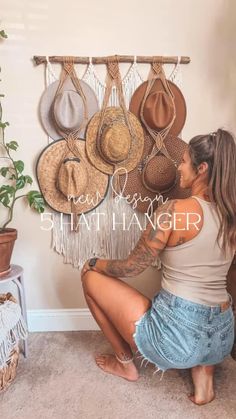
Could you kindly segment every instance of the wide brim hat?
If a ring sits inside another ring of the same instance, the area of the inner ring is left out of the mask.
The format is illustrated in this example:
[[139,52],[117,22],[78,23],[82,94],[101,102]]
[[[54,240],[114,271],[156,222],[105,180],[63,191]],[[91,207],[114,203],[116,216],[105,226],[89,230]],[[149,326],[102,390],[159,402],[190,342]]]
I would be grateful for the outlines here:
[[109,176],[101,172],[91,165],[86,155],[85,145],[85,141],[80,139],[74,140],[80,156],[83,162],[86,162],[86,174],[87,178],[80,179],[80,173],[78,170],[78,179],[75,181],[84,183],[86,179],[86,190],[84,194],[78,202],[74,202],[72,211],[72,204],[61,191],[58,186],[58,182],[59,174],[64,156],[67,156],[66,160],[72,159],[73,155],[68,149],[66,140],[62,139],[54,142],[47,146],[42,152],[37,161],[36,172],[39,185],[42,194],[47,204],[55,211],[67,214],[73,213],[80,214],[88,212],[100,205],[107,193],[109,182]]
[[[112,174],[114,173],[114,167],[119,170],[119,174],[125,173],[125,170],[129,172],[136,167],[142,155],[144,144],[144,136],[142,127],[136,116],[127,110],[127,117],[129,118],[129,122],[132,129],[133,135],[129,135],[130,146],[126,157],[114,165],[109,159],[108,155],[106,160],[102,156],[98,146],[98,140],[99,142],[98,133],[100,124],[101,112],[98,112],[93,116],[88,125],[86,133],[86,149],[88,157],[92,164],[103,173]],[[120,143],[124,140],[123,133],[124,128],[128,130],[123,110],[119,107],[107,107],[104,113],[102,127],[113,127],[117,130],[116,135]],[[119,142],[117,142],[117,147],[120,148],[120,152],[122,152]],[[120,137],[119,134],[119,129],[120,131]]]
[[[55,81],[48,86],[43,93],[40,102],[39,109],[39,113],[42,124],[46,132],[53,140],[58,140],[63,136],[58,132],[54,116],[54,110],[53,108],[55,96],[57,92],[60,81]],[[84,106],[83,101],[75,87],[75,86],[70,77],[67,77],[61,89],[60,94],[67,93],[69,94],[69,99],[72,103],[70,108],[70,102],[68,101],[69,106],[65,110],[64,116],[65,126],[67,125],[67,119],[71,116],[66,114],[72,111],[75,112],[75,107],[78,106],[78,125],[83,124],[84,114]],[[91,118],[99,109],[98,101],[94,91],[86,82],[79,80],[80,85],[82,89],[86,101],[87,109],[87,123]],[[80,140],[85,138],[86,124],[84,124],[81,129],[79,133]],[[61,116],[61,124],[63,124],[63,112]]]
[[[169,130],[169,134],[178,136],[182,130],[185,123],[186,117],[186,105],[184,97],[180,89],[173,82],[166,80],[173,95],[175,110],[176,115],[173,124]],[[135,91],[132,96],[130,103],[129,110],[141,120],[141,108],[145,95],[148,84],[148,81],[143,82]],[[151,89],[149,93],[149,97],[150,96],[156,93],[164,92],[164,87],[162,82],[158,77],[154,82]],[[154,113],[155,109],[152,110]]]
[[[150,202],[153,201],[152,209],[155,210],[162,201],[161,196],[163,197],[163,202],[167,199],[182,199],[191,196],[191,189],[184,189],[180,187],[180,173],[175,170],[175,185],[167,192],[163,193],[153,192],[146,188],[143,182],[141,170],[143,161],[151,152],[153,148],[153,140],[148,133],[145,133],[145,140],[143,154],[139,165],[132,171],[125,175],[121,175],[119,179],[122,192],[122,194],[133,207],[135,209],[143,213],[149,212],[150,208]],[[178,137],[169,134],[165,139],[164,143],[172,159],[179,165],[181,162],[183,154],[188,147],[188,144]],[[150,164],[149,171],[149,176],[153,183],[164,177],[168,171],[165,172],[165,164],[163,165],[162,157],[167,164],[171,162],[159,152],[156,157],[154,157]],[[158,167],[158,162],[161,163],[161,167]],[[158,197],[160,198],[158,202]]]

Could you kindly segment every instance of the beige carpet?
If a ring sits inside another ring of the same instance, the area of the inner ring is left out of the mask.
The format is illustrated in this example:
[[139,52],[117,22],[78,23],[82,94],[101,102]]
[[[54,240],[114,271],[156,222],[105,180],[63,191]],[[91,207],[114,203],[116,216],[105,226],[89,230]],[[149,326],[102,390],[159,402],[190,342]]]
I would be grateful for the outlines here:
[[155,367],[149,364],[141,369],[141,376],[137,382],[132,383],[120,378],[103,373],[96,365],[93,360],[94,354],[102,352],[112,352],[101,332],[61,332],[59,333],[35,333],[29,335],[29,357],[25,360],[21,354],[16,380],[6,391],[0,394],[0,419],[7,419],[108,419],[156,419],[195,418],[208,419],[212,418],[231,419],[236,419],[236,363],[230,357],[217,367],[216,376],[216,399],[208,405],[199,407],[194,405],[188,400],[186,394],[192,389],[188,370],[171,370],[166,372],[160,382],[160,372],[153,376]]

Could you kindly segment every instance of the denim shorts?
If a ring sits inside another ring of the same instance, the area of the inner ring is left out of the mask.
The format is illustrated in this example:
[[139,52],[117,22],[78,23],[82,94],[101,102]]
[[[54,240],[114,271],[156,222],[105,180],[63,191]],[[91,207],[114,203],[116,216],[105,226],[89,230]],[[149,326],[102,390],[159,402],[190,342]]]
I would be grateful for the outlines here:
[[234,341],[234,317],[232,309],[232,299],[230,295],[231,303],[230,307],[223,312],[219,306],[211,306],[195,303],[185,299],[176,296],[163,289],[153,298],[151,308],[137,321],[135,322],[136,328],[134,335],[134,340],[143,360],[155,364],[157,368],[156,372],[171,369],[186,369],[198,365],[213,365],[221,362],[224,358],[230,354]]

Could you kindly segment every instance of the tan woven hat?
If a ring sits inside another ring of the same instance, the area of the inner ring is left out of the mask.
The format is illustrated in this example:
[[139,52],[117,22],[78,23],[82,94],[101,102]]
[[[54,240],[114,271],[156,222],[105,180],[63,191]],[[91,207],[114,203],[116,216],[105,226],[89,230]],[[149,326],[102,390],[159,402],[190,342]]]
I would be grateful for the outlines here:
[[184,189],[180,187],[180,173],[176,170],[178,165],[180,164],[184,153],[188,146],[182,139],[169,135],[165,138],[165,146],[167,150],[171,155],[173,161],[169,160],[160,152],[150,159],[148,164],[145,165],[146,161],[152,153],[153,147],[153,140],[146,131],[143,154],[140,163],[137,167],[126,175],[120,176],[120,184],[124,196],[130,197],[128,201],[133,205],[132,197],[137,197],[137,210],[144,213],[149,209],[150,204],[150,200],[153,201],[153,211],[157,208],[158,204],[157,199],[161,194],[163,200],[176,198],[188,198],[191,194],[191,189]]
[[78,214],[85,213],[97,207],[103,201],[108,189],[109,176],[101,172],[91,165],[86,155],[85,146],[85,140],[68,138],[67,141],[63,139],[55,141],[44,149],[38,160],[36,169],[37,177],[41,192],[45,200],[50,207],[56,211],[67,214],[73,213]]
[[107,107],[104,113],[103,122],[99,133],[99,127],[101,116],[101,112],[96,113],[89,122],[86,134],[86,148],[88,156],[92,164],[104,173],[113,174],[116,169],[119,169],[120,174],[133,169],[138,163],[142,155],[144,141],[143,130],[141,125],[137,118],[132,113],[127,111],[127,114],[132,131],[132,135],[126,122],[124,114],[122,109],[118,107]]
[[62,138],[61,132],[76,130],[79,131],[79,137],[84,140],[85,136],[85,132],[87,124],[91,117],[99,110],[98,101],[94,92],[88,84],[79,79],[79,83],[82,93],[78,91],[78,89],[72,78],[68,76],[63,82],[61,87],[61,81],[52,82],[44,92],[41,98],[39,109],[40,116],[42,124],[45,130],[50,137],[55,140]]
[[[92,164],[104,173],[111,175],[115,173],[114,181],[118,187],[119,182],[119,174],[131,171],[138,163],[142,154],[144,142],[143,129],[137,117],[126,109],[125,101],[122,87],[122,83],[119,68],[119,63],[116,56],[108,57],[107,67],[106,89],[101,111],[95,114],[90,121],[87,128],[86,137],[86,150],[89,158]],[[108,107],[108,103],[112,90],[114,84],[117,89],[120,107]]]

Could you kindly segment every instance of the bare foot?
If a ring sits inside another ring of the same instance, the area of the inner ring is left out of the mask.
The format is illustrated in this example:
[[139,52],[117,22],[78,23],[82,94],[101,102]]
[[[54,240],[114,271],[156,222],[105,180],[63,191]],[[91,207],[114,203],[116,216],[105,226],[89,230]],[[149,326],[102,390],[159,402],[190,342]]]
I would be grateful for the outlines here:
[[198,405],[202,405],[212,402],[215,398],[214,392],[212,397],[213,398],[211,398],[208,400],[196,400],[195,395],[193,394],[188,395],[189,400],[191,400],[194,404]]
[[139,377],[138,371],[134,363],[132,362],[127,364],[123,364],[118,361],[114,355],[108,354],[103,354],[105,355],[100,355],[96,357],[95,358],[97,364],[99,368],[100,368],[105,372],[122,377],[130,381],[136,381]]
[[191,372],[194,385],[194,389],[195,393],[188,396],[190,400],[194,403],[198,405],[203,405],[208,403],[214,400],[215,396],[213,386],[213,380],[214,366],[197,366],[192,368],[191,367]]

